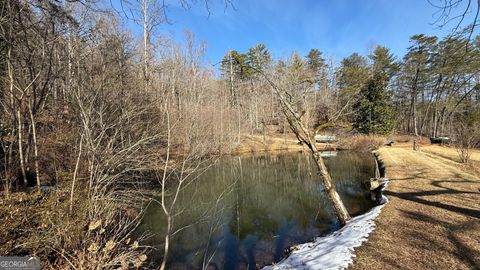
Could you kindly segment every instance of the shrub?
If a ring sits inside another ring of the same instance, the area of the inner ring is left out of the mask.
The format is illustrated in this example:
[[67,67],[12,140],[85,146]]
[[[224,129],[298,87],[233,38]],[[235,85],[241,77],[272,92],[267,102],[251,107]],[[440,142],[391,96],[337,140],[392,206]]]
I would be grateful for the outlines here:
[[345,149],[365,152],[370,151],[377,149],[385,143],[386,139],[384,136],[374,135],[356,135],[348,137],[341,138],[338,143],[338,149]]

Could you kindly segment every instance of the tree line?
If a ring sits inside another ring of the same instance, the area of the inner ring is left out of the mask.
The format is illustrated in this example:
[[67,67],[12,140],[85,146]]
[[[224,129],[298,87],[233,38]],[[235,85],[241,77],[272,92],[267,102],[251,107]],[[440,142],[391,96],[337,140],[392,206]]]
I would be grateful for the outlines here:
[[[259,123],[270,123],[277,124],[282,121],[278,111],[279,105],[269,97],[270,89],[264,86],[266,80],[255,73],[259,65],[264,65],[264,71],[277,81],[285,81],[289,90],[288,98],[304,105],[304,114],[310,127],[315,128],[325,123],[334,122],[350,125],[359,132],[390,135],[394,133],[405,133],[421,136],[436,137],[442,135],[456,135],[460,124],[469,119],[465,124],[471,126],[477,123],[478,105],[480,90],[479,82],[480,58],[480,37],[476,36],[473,42],[469,40],[469,28],[442,38],[420,34],[412,36],[407,52],[402,59],[397,59],[386,46],[378,46],[367,56],[354,53],[343,59],[337,64],[331,59],[325,59],[319,49],[313,49],[304,57],[295,52],[287,59],[273,60],[267,48],[262,44],[252,47],[245,54],[233,50],[227,53],[222,60],[221,71],[225,81],[229,84],[232,104],[238,103],[248,117],[252,130],[259,130]],[[259,99],[263,100],[263,107],[261,111],[255,109]]]

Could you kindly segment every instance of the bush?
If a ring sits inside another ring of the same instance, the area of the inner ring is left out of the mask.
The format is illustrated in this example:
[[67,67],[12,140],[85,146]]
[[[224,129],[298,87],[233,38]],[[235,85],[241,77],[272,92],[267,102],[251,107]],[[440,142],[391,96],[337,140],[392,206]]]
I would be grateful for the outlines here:
[[366,152],[371,151],[377,149],[385,144],[386,137],[377,135],[356,135],[348,137],[341,138],[338,143],[338,149],[345,149]]

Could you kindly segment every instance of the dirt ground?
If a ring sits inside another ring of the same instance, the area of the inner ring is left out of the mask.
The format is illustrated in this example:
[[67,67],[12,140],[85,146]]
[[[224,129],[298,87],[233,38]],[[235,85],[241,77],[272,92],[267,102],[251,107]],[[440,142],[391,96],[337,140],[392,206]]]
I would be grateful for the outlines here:
[[480,165],[480,151],[475,151],[472,156],[473,163],[467,166],[458,163],[458,157],[455,149],[441,146],[423,145],[419,151],[413,151],[410,143],[391,147],[384,147],[379,150],[380,155],[387,167],[387,177],[391,178],[386,194],[390,201],[383,209],[376,221],[377,229],[370,235],[369,240],[355,251],[356,257],[351,269],[480,269],[480,179],[472,168]]

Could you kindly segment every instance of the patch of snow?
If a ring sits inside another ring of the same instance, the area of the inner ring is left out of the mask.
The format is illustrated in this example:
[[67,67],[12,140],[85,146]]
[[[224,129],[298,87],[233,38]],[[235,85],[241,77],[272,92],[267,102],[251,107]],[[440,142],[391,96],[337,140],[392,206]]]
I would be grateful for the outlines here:
[[351,262],[354,256],[353,249],[360,246],[363,242],[367,240],[369,234],[374,230],[375,226],[374,220],[380,213],[382,208],[385,204],[373,207],[369,212],[351,219],[343,228],[326,236],[317,238],[312,242],[298,245],[294,247],[294,250],[288,257],[276,264],[264,267],[263,270],[305,269],[346,269]]

